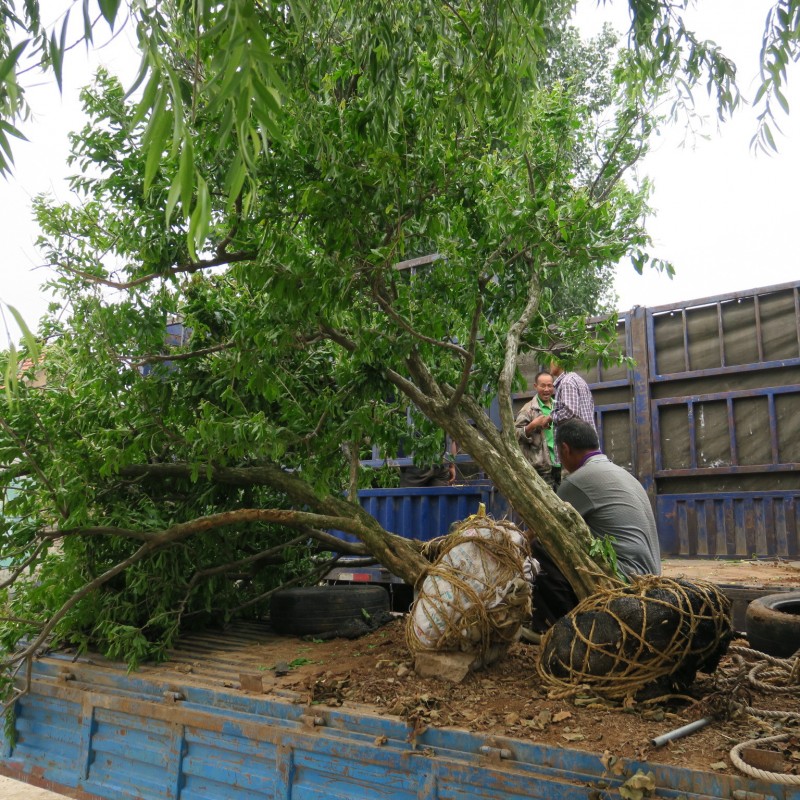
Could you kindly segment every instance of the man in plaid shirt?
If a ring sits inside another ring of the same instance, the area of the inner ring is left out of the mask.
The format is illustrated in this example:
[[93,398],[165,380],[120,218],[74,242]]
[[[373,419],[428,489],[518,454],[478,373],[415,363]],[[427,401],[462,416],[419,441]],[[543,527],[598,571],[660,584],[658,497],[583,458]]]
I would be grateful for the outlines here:
[[554,407],[552,414],[553,423],[556,427],[569,419],[578,418],[589,424],[596,431],[594,416],[594,404],[589,386],[584,379],[574,372],[565,372],[562,366],[556,361],[552,361],[550,365],[550,372],[554,379],[555,396]]

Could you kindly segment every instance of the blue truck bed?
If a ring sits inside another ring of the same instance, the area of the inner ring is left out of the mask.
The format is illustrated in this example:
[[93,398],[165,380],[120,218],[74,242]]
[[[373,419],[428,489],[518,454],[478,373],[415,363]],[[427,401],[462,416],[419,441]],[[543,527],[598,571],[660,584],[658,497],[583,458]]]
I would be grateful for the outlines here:
[[[256,668],[241,657],[242,647],[255,636],[268,636],[263,627],[202,639],[195,651],[195,665],[175,661],[130,673],[121,665],[54,654],[34,661],[29,692],[17,702],[12,726],[6,726],[0,756],[0,773],[84,800],[340,800],[490,800],[524,798],[547,800],[616,799],[622,778],[606,775],[599,754],[506,737],[491,738],[456,728],[429,728],[414,738],[408,725],[397,717],[381,717],[368,708],[310,705],[296,695],[261,694]],[[664,765],[628,762],[626,772],[653,771],[656,785],[655,797],[679,800],[800,800],[800,788]],[[257,683],[246,691],[248,673]]]

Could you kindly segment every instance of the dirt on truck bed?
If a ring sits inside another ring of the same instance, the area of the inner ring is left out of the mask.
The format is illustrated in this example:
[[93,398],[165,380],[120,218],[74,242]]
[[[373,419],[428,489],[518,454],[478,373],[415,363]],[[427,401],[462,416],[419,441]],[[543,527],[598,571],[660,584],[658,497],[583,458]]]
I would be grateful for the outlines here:
[[783,588],[800,589],[800,560],[790,560],[779,558],[746,559],[740,560],[716,559],[692,559],[668,558],[662,560],[662,571],[665,576],[674,578],[683,576],[690,580],[699,578],[711,581],[719,585],[727,585],[748,588],[778,589]]
[[[726,656],[715,675],[700,675],[686,697],[654,705],[607,703],[580,694],[571,699],[553,699],[536,674],[537,645],[514,643],[505,659],[487,669],[469,674],[460,685],[443,679],[421,678],[415,672],[405,640],[405,620],[400,616],[387,625],[360,638],[322,641],[273,634],[265,626],[242,626],[223,634],[188,637],[167,664],[143,670],[178,671],[183,681],[232,689],[278,695],[310,706],[355,708],[399,717],[409,724],[409,739],[428,726],[454,726],[489,736],[496,735],[595,752],[610,769],[620,757],[704,770],[737,773],[728,755],[732,747],[742,741],[789,732],[788,741],[772,747],[781,752],[773,757],[769,770],[800,774],[800,684],[784,695],[742,685],[733,693],[724,679],[735,666],[733,658]],[[751,708],[794,712],[794,720],[784,724],[744,713],[717,721],[692,735],[656,749],[651,739],[726,707],[732,698],[745,701]],[[746,646],[747,642],[739,639],[732,646]]]

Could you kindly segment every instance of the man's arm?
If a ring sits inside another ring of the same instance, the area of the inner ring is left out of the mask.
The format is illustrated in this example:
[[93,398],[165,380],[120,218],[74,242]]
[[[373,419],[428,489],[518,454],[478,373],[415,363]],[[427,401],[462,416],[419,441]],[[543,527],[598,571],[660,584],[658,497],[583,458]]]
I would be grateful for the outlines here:
[[538,445],[544,429],[551,424],[551,420],[549,416],[542,413],[536,402],[536,398],[527,403],[520,412],[515,422],[515,428],[518,441],[523,442],[527,444]]

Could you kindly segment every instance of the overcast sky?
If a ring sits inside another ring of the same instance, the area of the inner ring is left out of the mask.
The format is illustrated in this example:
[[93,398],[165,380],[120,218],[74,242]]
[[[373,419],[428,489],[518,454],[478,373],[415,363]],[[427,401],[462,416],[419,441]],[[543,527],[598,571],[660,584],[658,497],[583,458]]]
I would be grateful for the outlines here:
[[[786,93],[795,116],[780,120],[784,135],[778,137],[779,154],[770,158],[752,151],[749,143],[755,131],[755,114],[746,107],[718,131],[712,114],[705,132],[710,139],[687,139],[683,126],[660,132],[639,171],[650,176],[656,186],[651,202],[657,216],[649,223],[656,255],[673,262],[677,275],[672,281],[655,272],[639,277],[628,263],[619,267],[615,284],[621,311],[637,305],[653,306],[785,282],[800,278],[800,258],[797,245],[798,213],[797,193],[800,182],[800,72],[794,70]],[[15,143],[16,174],[9,181],[0,180],[0,233],[5,249],[0,301],[16,306],[32,326],[46,310],[47,297],[38,289],[44,278],[34,246],[36,228],[31,219],[30,200],[44,190],[63,201],[69,197],[65,182],[68,132],[82,127],[77,95],[100,62],[129,85],[136,67],[125,31],[120,39],[86,57],[83,47],[70,51],[66,65],[63,98],[48,81],[28,91],[36,116],[23,127],[30,143]],[[745,98],[752,98],[757,84],[757,63],[761,32],[771,0],[699,0],[700,9],[693,12],[688,26],[717,42],[738,65],[739,84]],[[579,17],[585,31],[593,31],[607,18],[620,30],[626,29],[627,3],[614,0],[610,9],[598,8],[597,0],[579,0]],[[49,0],[41,5],[49,10],[57,5]]]
[[[779,120],[784,136],[776,136],[779,153],[771,157],[754,153],[749,144],[756,130],[756,114],[750,106],[741,109],[718,131],[713,114],[705,131],[711,138],[685,141],[685,129],[676,126],[653,140],[652,152],[644,159],[640,172],[650,175],[656,186],[651,203],[657,214],[648,226],[654,241],[654,253],[673,262],[677,273],[672,281],[655,272],[639,277],[630,266],[621,265],[617,272],[616,288],[620,311],[639,305],[652,306],[787,282],[800,278],[800,257],[797,244],[800,174],[800,69],[790,71],[786,93],[793,116]],[[699,8],[687,12],[687,26],[700,36],[714,40],[737,64],[739,85],[744,99],[752,99],[758,86],[758,59],[764,22],[772,0],[699,0]],[[595,0],[581,0],[582,18],[598,17]],[[624,4],[615,2],[615,27],[625,21]],[[697,100],[703,100],[703,91],[698,89]]]

